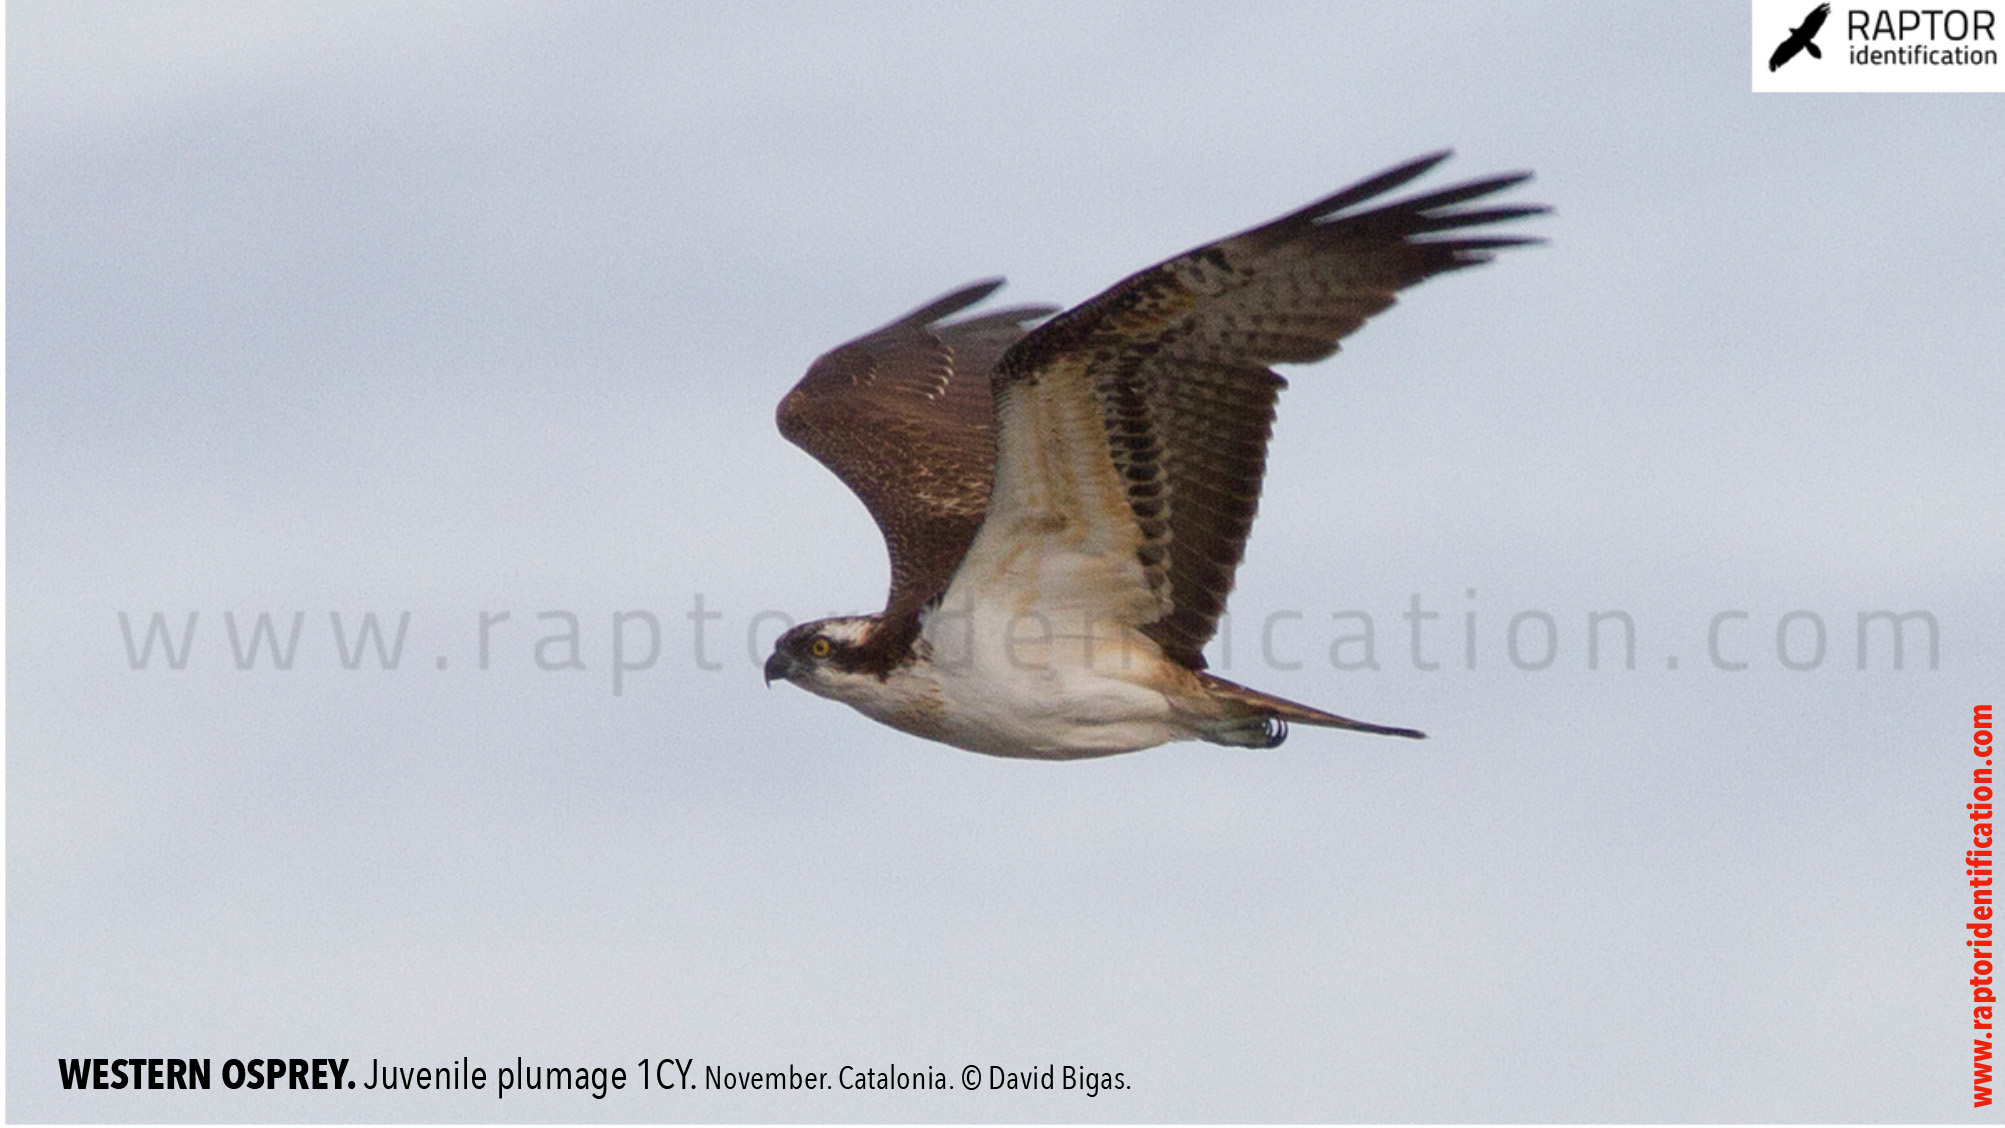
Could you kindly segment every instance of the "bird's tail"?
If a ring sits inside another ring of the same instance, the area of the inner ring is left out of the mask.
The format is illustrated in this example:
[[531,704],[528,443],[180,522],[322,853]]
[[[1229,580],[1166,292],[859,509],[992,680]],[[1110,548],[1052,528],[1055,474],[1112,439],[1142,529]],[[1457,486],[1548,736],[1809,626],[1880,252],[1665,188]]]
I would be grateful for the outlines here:
[[1814,42],[1807,42],[1803,45],[1811,57],[1821,59],[1823,54]]
[[1426,734],[1413,729],[1379,725],[1339,716],[1240,685],[1206,672],[1199,672],[1198,677],[1212,699],[1227,707],[1227,711],[1247,719],[1280,722],[1279,732],[1264,745],[1278,744],[1288,722],[1424,740]]

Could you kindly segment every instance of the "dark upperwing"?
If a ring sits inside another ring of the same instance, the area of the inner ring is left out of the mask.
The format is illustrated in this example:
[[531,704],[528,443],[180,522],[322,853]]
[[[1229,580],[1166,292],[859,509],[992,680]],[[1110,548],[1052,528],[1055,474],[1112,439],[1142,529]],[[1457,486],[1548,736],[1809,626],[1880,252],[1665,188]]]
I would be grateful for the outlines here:
[[958,289],[820,357],[777,407],[777,423],[782,434],[834,472],[863,502],[884,536],[892,570],[886,613],[915,612],[942,592],[983,520],[993,474],[994,434],[990,374],[1003,352],[1025,334],[1026,324],[1054,312],[1054,307],[1014,307],[942,324],[943,320],[977,303],[1004,284],[994,278]]

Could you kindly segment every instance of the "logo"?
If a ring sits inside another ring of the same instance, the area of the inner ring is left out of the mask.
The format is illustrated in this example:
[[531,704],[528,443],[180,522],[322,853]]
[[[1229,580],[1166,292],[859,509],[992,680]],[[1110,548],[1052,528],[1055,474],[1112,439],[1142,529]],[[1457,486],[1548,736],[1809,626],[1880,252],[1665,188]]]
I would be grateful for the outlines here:
[[1945,7],[1909,8],[1883,0],[1830,0],[1751,0],[1749,58],[1753,93],[1919,92],[1956,93],[2005,92],[2005,44],[1999,41],[2005,0],[1948,0]]
[[1822,53],[1813,41],[1830,13],[1830,3],[1823,3],[1814,8],[1776,49],[1769,59],[1769,69],[1772,73],[1793,59],[1799,52],[1807,50],[1811,58],[1822,59]]

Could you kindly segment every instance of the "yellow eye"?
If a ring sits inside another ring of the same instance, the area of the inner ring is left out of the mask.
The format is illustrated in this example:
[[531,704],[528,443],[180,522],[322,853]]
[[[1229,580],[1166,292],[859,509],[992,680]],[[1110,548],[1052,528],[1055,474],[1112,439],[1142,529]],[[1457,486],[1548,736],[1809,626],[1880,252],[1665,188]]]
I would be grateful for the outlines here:
[[818,658],[827,658],[833,650],[832,643],[825,637],[817,637],[810,642],[809,650],[812,656]]

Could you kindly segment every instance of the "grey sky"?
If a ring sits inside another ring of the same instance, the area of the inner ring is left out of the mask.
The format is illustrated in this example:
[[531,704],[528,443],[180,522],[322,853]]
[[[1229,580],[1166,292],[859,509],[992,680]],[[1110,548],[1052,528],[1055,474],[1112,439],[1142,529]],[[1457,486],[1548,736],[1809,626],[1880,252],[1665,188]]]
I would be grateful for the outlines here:
[[[9,5],[8,18],[8,1115],[14,1119],[1969,1120],[1965,842],[1970,705],[1995,700],[2005,669],[2005,485],[1995,453],[2005,339],[2005,103],[1996,96],[1750,95],[1747,11],[1593,5],[1209,6]],[[1290,370],[1262,512],[1232,606],[1228,675],[1348,715],[1428,730],[1426,745],[1304,730],[1271,754],[1183,745],[1077,766],[1002,762],[912,740],[759,675],[747,631],[881,603],[884,550],[859,503],[772,429],[772,405],[818,352],[969,279],[1007,273],[1005,300],[1073,303],[1150,263],[1440,146],[1458,152],[1426,185],[1525,167],[1547,245],[1415,289],[1324,365]],[[1125,1093],[559,1094],[64,1093],[56,1057],[349,1057],[353,1062],[620,1065],[669,1055],[736,1069],[1072,1065],[1124,1073]],[[399,668],[345,670],[328,613],[411,617]],[[186,669],[131,670],[118,614],[198,618]],[[225,613],[245,632],[259,611],[303,623],[292,670],[236,669]],[[1938,669],[1913,631],[1901,672],[1884,639],[1857,669],[1859,613],[1927,610],[1941,627]],[[644,610],[660,624],[660,658],[613,690],[614,615]],[[551,611],[577,615],[583,671],[537,667]],[[1615,609],[1636,623],[1636,669],[1611,631],[1589,668],[1587,616]],[[1337,670],[1330,650],[1361,623],[1369,615],[1378,670]]]

